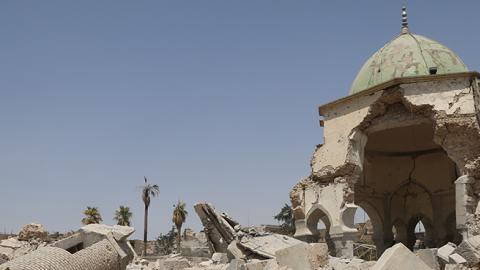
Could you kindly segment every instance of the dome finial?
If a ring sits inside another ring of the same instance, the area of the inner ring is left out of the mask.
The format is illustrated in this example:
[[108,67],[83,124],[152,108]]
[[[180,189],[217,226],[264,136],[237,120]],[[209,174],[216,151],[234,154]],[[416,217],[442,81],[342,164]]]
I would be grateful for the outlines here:
[[401,32],[402,34],[406,34],[409,33],[408,20],[407,12],[406,7],[407,6],[403,5],[401,14],[402,16],[402,27]]

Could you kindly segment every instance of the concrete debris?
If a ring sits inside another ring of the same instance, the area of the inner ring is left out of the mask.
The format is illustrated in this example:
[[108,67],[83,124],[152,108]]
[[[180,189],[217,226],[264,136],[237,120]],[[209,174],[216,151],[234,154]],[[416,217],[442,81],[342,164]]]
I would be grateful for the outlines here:
[[102,224],[90,224],[85,226],[80,229],[80,233],[84,235],[86,239],[90,239],[94,240],[98,237],[102,238],[109,234],[111,234],[116,241],[125,241],[135,231],[133,227],[123,226],[118,225],[110,226]]
[[356,258],[351,259],[345,258],[341,258],[331,257],[329,260],[329,265],[321,269],[330,270],[369,270],[374,266],[376,262],[374,261],[366,261]]
[[227,251],[228,244],[234,240],[236,235],[234,228],[232,228],[239,224],[232,223],[228,223],[233,221],[225,215],[223,216],[216,212],[214,208],[210,204],[204,203],[199,203],[193,206],[202,223],[205,229],[205,233],[210,245],[211,253],[219,252],[226,253]]
[[229,260],[236,259],[246,260],[245,250],[241,247],[238,244],[236,240],[234,240],[228,245],[227,250],[227,256]]
[[192,266],[189,261],[185,258],[178,258],[172,257],[174,258],[169,258],[164,261],[163,264],[165,270],[179,270],[188,268]]
[[6,245],[3,248],[9,247],[14,248],[12,259],[5,263],[0,265],[0,270],[38,270],[42,269],[83,270],[123,270],[136,255],[126,239],[130,235],[135,231],[131,227],[99,225],[97,226],[87,225],[77,233],[71,236],[48,245],[37,245],[35,250],[27,252],[25,255],[16,257],[16,253],[22,248],[16,240],[9,239],[1,241]]
[[213,263],[218,264],[223,264],[228,263],[228,258],[226,253],[215,253],[212,255],[212,259]]
[[460,264],[465,265],[467,262],[463,257],[456,253],[454,253],[450,255],[449,258],[450,263],[456,264]]
[[324,266],[328,264],[328,248],[325,243],[309,244],[302,242],[301,243],[278,250],[275,252],[275,256],[280,266],[287,266],[295,270],[314,270]]
[[469,268],[463,265],[453,264],[446,264],[444,270],[472,270],[472,268]]
[[48,236],[48,233],[46,229],[40,224],[35,223],[31,223],[24,226],[21,230],[18,235],[18,239],[22,241],[28,241],[34,239],[36,239],[42,241],[46,240]]
[[28,241],[22,241],[17,237],[12,237],[7,239],[0,241],[0,260],[4,262],[9,261],[27,254],[39,248],[47,245],[47,243],[39,240],[39,238],[32,238]]
[[454,253],[457,246],[453,243],[449,243],[451,242],[448,243],[441,247],[437,250],[437,256],[442,260],[443,264],[445,264],[449,263],[450,260],[449,256]]
[[438,261],[437,254],[437,249],[419,249],[421,250],[417,250],[415,254],[426,264],[433,270],[440,270],[440,265]]
[[265,235],[253,237],[243,236],[238,244],[244,248],[254,253],[267,258],[275,258],[277,251],[303,243],[303,242],[292,237],[284,235],[275,234]]
[[480,264],[480,235],[479,235],[468,238],[458,245],[458,247],[453,251],[466,259],[468,265],[471,266],[476,266]]
[[382,255],[377,262],[373,267],[372,270],[403,270],[407,269],[424,270],[430,270],[432,269],[406,247],[402,243],[398,243],[392,247],[387,249]]

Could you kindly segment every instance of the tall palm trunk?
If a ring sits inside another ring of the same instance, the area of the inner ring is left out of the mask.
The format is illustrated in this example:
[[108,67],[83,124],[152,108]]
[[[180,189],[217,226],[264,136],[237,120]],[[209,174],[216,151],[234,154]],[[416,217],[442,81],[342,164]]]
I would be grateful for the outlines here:
[[145,205],[144,220],[144,246],[143,255],[146,256],[147,254],[147,237],[148,219],[148,207],[149,206]]
[[177,252],[180,253],[181,253],[181,246],[180,248],[181,240],[181,232],[182,224],[178,225],[176,225],[177,231]]

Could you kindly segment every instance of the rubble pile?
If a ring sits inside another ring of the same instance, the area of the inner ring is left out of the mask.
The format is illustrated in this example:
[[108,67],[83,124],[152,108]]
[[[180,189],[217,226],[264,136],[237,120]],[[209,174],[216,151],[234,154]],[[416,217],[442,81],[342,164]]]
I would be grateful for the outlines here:
[[0,270],[40,270],[45,269],[54,270],[58,269],[67,270],[124,270],[136,255],[133,250],[127,239],[134,231],[133,227],[121,226],[111,226],[100,224],[91,224],[83,227],[76,233],[68,237],[61,240],[49,243],[41,241],[47,240],[48,233],[38,224],[29,224],[22,229],[17,238],[9,238],[0,242]]
[[16,258],[27,254],[41,247],[47,246],[48,242],[48,233],[45,229],[41,224],[31,223],[23,227],[19,233],[18,236],[14,236],[0,241],[0,264],[1,264]]
[[307,243],[289,236],[261,231],[251,227],[243,227],[231,217],[224,213],[218,213],[213,206],[207,203],[195,204],[194,208],[201,220],[211,253],[211,258],[194,262],[191,258],[175,254],[151,261],[139,258],[126,268],[132,270],[169,270],[174,269],[197,270],[405,270],[409,269],[422,270],[479,270],[480,256],[480,236],[475,236],[464,241],[459,245],[449,243],[438,249],[420,249],[414,253],[401,243],[396,244],[386,250],[377,261],[366,261],[355,257],[351,258],[339,258],[330,256],[327,243]]
[[289,236],[257,230],[253,227],[243,227],[232,218],[223,213],[219,213],[208,203],[195,204],[195,209],[201,220],[204,227],[204,233],[196,235],[191,231],[184,233],[184,239],[192,246],[207,241],[210,256],[191,254],[172,254],[164,256],[138,257],[127,239],[135,230],[130,227],[93,224],[82,227],[79,231],[61,240],[49,243],[42,225],[30,224],[24,227],[18,237],[13,237],[0,241],[0,270],[52,269],[75,270],[201,270],[404,270],[408,269],[421,270],[480,270],[480,235],[465,239],[458,245],[448,243],[440,248],[420,249],[413,252],[401,243],[386,249],[377,261],[366,261],[358,258],[336,257],[330,256],[327,243],[307,243]]

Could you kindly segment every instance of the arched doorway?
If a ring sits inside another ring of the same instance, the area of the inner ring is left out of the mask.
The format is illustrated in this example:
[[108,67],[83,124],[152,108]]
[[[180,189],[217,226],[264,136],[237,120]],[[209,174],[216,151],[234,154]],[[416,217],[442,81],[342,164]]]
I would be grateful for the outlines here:
[[312,232],[312,238],[307,240],[310,242],[323,242],[327,243],[329,249],[330,255],[334,256],[335,247],[330,237],[330,233],[331,223],[330,218],[324,209],[319,206],[314,206],[307,215],[306,220],[307,225],[308,229]]
[[356,204],[364,202],[376,209],[382,224],[383,232],[383,242],[386,248],[396,242],[401,242],[412,249],[416,240],[415,227],[420,220],[424,226],[426,246],[434,247],[452,237],[451,227],[445,233],[447,214],[455,212],[455,192],[454,181],[458,178],[456,165],[449,157],[443,148],[434,142],[434,123],[429,119],[412,111],[412,108],[407,108],[400,100],[395,103],[389,104],[383,107],[384,113],[361,126],[358,131],[365,135],[366,142],[361,154],[363,173],[354,186]]
[[416,215],[410,219],[407,229],[407,247],[414,250],[425,248],[431,248],[436,246],[434,241],[433,230],[431,222],[429,219],[422,215]]

